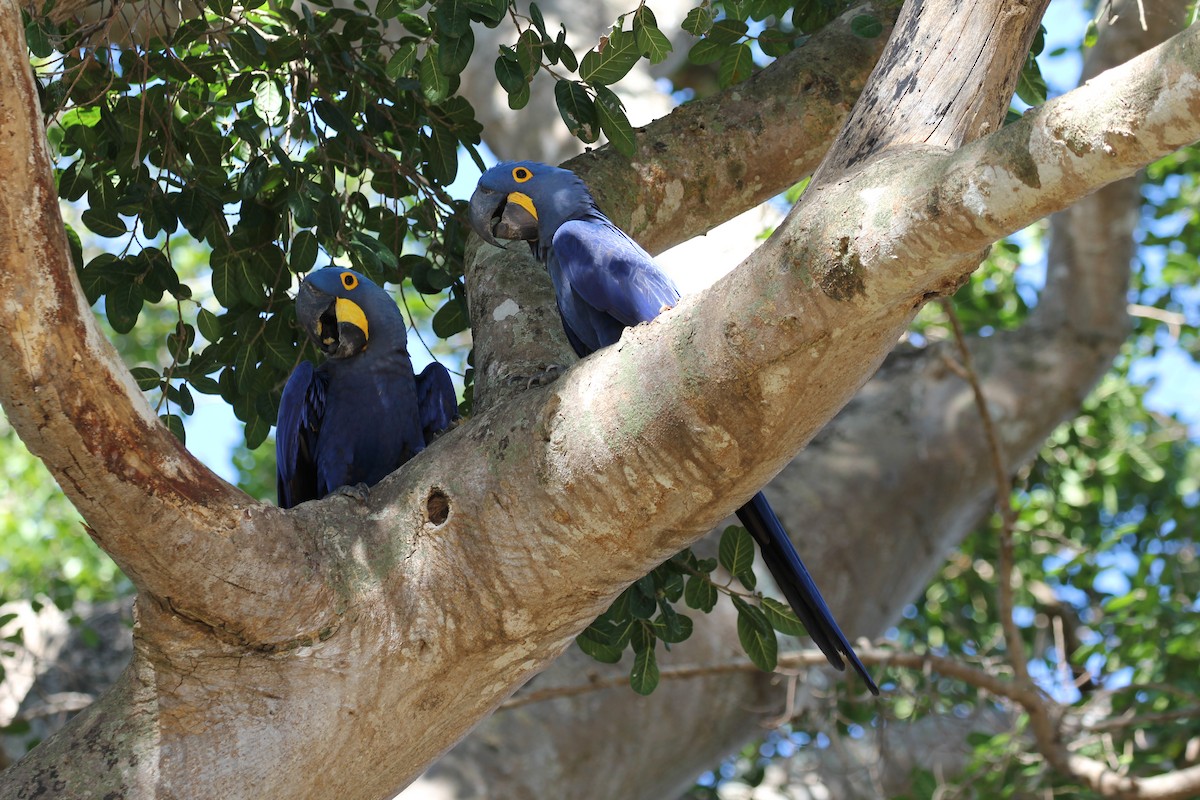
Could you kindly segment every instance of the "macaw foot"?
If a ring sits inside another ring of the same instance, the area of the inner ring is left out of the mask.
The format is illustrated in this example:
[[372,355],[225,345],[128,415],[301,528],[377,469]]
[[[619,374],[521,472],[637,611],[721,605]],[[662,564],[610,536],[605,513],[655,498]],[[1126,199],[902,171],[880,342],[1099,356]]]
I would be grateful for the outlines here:
[[329,496],[344,496],[358,501],[364,503],[368,500],[369,494],[369,488],[367,484],[361,482],[352,486],[348,485],[340,486],[330,492]]
[[507,382],[511,385],[523,385],[527,389],[548,385],[556,380],[567,370],[567,365],[551,364],[531,375],[512,375],[507,378]]
[[674,305],[663,304],[659,310],[659,314],[661,314],[672,309],[673,309]]

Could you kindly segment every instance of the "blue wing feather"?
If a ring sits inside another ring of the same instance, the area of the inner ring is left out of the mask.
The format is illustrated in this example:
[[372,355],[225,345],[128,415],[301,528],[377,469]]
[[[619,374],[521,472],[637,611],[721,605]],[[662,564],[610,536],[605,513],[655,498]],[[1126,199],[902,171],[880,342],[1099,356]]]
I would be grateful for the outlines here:
[[327,381],[327,376],[316,369],[310,362],[304,361],[296,367],[285,386],[281,399],[276,433],[277,477],[278,502],[280,507],[287,508],[318,497],[315,441],[324,415]]
[[586,345],[586,353],[617,342],[623,328],[652,320],[666,307],[675,305],[680,296],[678,288],[644,249],[605,218],[566,221],[555,233],[548,265],[564,319],[576,350],[582,355],[577,339]]
[[418,419],[424,435],[425,443],[430,443],[436,435],[450,426],[459,416],[456,395],[449,373],[444,366],[434,361],[415,377],[418,408]]

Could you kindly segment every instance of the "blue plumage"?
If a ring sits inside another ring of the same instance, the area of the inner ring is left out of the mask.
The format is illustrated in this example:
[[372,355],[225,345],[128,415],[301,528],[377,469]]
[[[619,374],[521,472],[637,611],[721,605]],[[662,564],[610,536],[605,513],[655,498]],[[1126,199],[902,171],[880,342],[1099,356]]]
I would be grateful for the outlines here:
[[[619,340],[623,328],[651,320],[678,301],[679,291],[651,256],[601,213],[583,182],[572,172],[532,161],[499,164],[483,173],[470,204],[471,224],[480,236],[495,245],[498,238],[528,241],[533,254],[548,268],[566,335],[581,358]],[[843,654],[876,695],[879,690],[837,624],[820,593],[762,492],[736,512],[758,544],[763,560],[812,638],[835,668],[844,670]]]
[[281,398],[276,437],[279,506],[287,508],[345,487],[372,486],[425,448],[435,434],[447,428],[457,416],[457,404],[448,372],[434,361],[415,377],[407,350],[407,336],[403,318],[389,294],[364,276],[351,270],[331,267],[313,272],[302,282],[296,299],[298,321],[328,358],[318,367],[303,361],[291,374]]

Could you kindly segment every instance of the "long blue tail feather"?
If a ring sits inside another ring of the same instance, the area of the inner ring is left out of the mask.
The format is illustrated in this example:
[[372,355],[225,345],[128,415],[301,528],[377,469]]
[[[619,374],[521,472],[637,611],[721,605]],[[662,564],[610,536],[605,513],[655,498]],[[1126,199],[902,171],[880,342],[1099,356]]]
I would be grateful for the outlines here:
[[844,656],[864,680],[873,694],[878,695],[879,689],[844,635],[774,512],[764,495],[760,491],[745,505],[738,509],[737,516],[757,543],[766,566],[809,634],[834,668],[845,670]]

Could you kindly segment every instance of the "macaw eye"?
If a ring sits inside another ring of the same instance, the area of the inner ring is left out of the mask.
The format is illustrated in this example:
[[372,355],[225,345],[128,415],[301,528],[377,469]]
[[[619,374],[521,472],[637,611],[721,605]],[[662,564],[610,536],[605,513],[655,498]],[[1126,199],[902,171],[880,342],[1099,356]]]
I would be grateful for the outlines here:
[[341,282],[346,290],[353,290],[358,284],[358,279],[352,272],[343,272],[341,275]]
[[529,180],[533,176],[530,170],[524,167],[515,167],[512,171],[512,176],[515,181],[519,183],[523,183]]

